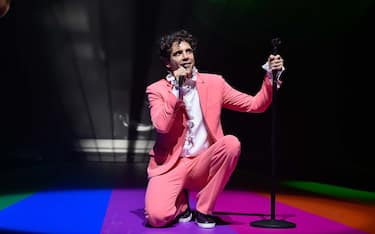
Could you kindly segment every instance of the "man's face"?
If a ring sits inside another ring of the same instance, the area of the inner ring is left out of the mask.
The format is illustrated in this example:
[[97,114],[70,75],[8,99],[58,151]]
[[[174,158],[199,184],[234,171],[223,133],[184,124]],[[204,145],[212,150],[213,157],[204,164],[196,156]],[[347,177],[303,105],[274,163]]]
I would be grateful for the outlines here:
[[174,71],[181,67],[184,67],[188,75],[191,76],[193,67],[194,67],[195,63],[194,55],[193,50],[190,45],[190,44],[184,41],[183,41],[178,44],[178,42],[174,42],[172,45],[172,48],[170,56],[169,63],[167,64],[166,65],[169,70]]

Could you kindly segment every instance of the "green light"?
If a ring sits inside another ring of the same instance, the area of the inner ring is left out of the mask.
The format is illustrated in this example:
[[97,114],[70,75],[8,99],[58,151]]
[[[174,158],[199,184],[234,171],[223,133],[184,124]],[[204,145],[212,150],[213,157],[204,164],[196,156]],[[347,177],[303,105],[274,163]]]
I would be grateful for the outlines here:
[[315,193],[334,197],[343,199],[356,200],[366,202],[375,202],[375,193],[373,192],[364,191],[343,187],[339,186],[320,183],[308,181],[286,181],[281,184],[286,186],[303,190]]
[[0,198],[0,210],[4,209],[15,203],[28,197],[32,195],[33,193],[34,192],[30,192],[28,193],[10,194],[5,195],[1,195]]

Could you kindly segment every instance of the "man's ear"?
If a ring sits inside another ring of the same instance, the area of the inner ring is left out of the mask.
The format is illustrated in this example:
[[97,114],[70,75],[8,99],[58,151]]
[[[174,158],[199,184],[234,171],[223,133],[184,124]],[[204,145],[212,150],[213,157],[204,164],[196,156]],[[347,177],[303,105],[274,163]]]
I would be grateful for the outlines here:
[[170,70],[171,67],[170,62],[169,60],[165,59],[163,59],[162,62],[167,69]]
[[161,57],[161,63],[166,67],[168,71],[170,71],[172,66],[169,59],[164,57]]

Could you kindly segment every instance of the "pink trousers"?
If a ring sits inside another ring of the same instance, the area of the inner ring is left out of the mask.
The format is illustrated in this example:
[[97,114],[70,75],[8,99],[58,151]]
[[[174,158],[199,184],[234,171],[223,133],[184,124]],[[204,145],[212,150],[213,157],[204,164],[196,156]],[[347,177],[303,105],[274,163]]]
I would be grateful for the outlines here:
[[193,191],[197,191],[197,199],[196,210],[205,214],[212,214],[219,193],[223,190],[235,168],[237,164],[240,153],[240,142],[234,135],[226,135],[212,145],[202,153],[194,157],[181,157],[176,164],[173,169],[164,174],[149,178],[145,199],[145,211],[148,224],[155,227],[159,227],[167,225],[176,219],[177,216],[187,209],[188,205],[188,199],[183,191],[185,189]]

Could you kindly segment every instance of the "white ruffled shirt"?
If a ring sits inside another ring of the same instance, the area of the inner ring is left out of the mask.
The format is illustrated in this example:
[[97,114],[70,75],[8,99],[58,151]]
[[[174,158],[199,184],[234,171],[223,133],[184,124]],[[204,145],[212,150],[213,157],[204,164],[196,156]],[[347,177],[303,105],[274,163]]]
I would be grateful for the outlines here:
[[[185,104],[188,117],[187,125],[188,127],[188,131],[185,138],[185,142],[180,157],[191,157],[197,155],[209,147],[208,135],[206,127],[204,123],[200,103],[199,96],[196,87],[196,76],[197,70],[194,66],[193,70],[193,74],[192,78],[186,81],[181,90],[183,94],[183,100]],[[175,78],[171,73],[167,75],[166,79],[171,82],[174,87],[172,91],[177,98],[180,91]]]
[[[187,121],[188,130],[187,134],[185,138],[185,142],[180,157],[192,157],[197,155],[209,147],[208,135],[206,127],[204,123],[200,103],[199,96],[196,87],[196,75],[198,71],[195,66],[193,69],[193,75],[191,79],[187,80],[181,89],[183,96],[183,100],[185,104],[188,117],[188,123]],[[178,98],[180,89],[177,84],[176,78],[170,73],[165,77],[173,86],[173,94]],[[270,81],[272,84],[272,73],[268,66],[268,63],[266,63],[261,67],[269,73]],[[279,79],[282,73],[285,69],[283,66],[283,69],[277,73],[277,85],[279,89],[281,82]]]

